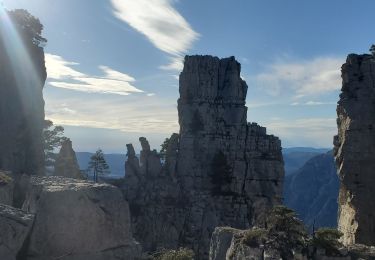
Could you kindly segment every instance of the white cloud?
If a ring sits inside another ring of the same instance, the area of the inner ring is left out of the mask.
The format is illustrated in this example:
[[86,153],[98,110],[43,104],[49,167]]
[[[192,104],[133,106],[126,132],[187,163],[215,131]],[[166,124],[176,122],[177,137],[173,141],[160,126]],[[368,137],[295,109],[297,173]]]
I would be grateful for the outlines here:
[[194,41],[198,39],[199,34],[193,30],[189,23],[182,16],[172,5],[174,1],[170,0],[111,0],[115,16],[126,23],[147,37],[154,46],[168,54],[172,55],[172,63],[163,67],[163,69],[180,70],[182,66],[178,64],[177,59],[181,61],[181,57],[190,49]]
[[334,105],[338,104],[334,102],[329,102],[313,101],[309,101],[302,103],[298,102],[294,102],[289,105],[294,106],[313,106],[330,105]]
[[328,93],[340,89],[341,85],[340,69],[342,64],[345,61],[341,58],[327,57],[319,57],[310,61],[290,62],[277,62],[268,66],[265,72],[260,74],[255,77],[256,85],[262,87],[270,94],[275,96],[287,92],[291,92],[294,98],[297,99],[310,96],[316,96]]
[[60,56],[46,53],[45,57],[48,77],[48,83],[50,86],[78,91],[92,93],[98,93],[122,95],[128,95],[132,93],[144,92],[131,84],[136,80],[134,78],[124,73],[112,69],[106,66],[99,66],[99,69],[103,72],[104,76],[93,76],[77,71],[73,66],[79,65],[79,63],[67,61]]

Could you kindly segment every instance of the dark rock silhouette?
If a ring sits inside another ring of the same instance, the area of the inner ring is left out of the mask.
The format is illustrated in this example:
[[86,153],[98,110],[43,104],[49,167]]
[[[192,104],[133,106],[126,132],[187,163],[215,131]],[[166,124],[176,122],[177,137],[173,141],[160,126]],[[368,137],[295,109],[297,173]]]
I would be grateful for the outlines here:
[[57,156],[55,163],[54,170],[54,175],[59,176],[78,179],[82,179],[83,177],[79,168],[79,167],[75,153],[72,147],[72,143],[71,140],[67,139],[67,140],[63,142],[59,153]]
[[181,246],[190,247],[195,251],[198,259],[207,259],[211,235],[216,226],[227,225],[239,228],[247,228],[256,223],[263,223],[267,209],[281,202],[284,174],[280,140],[276,137],[266,134],[266,129],[254,123],[247,123],[247,108],[245,104],[247,86],[240,76],[240,65],[233,57],[222,59],[210,56],[186,56],[184,69],[180,76],[180,98],[178,102],[180,133],[172,135],[167,150],[165,163],[162,168],[156,152],[151,152],[148,143],[144,138],[140,138],[142,146],[140,164],[135,156],[133,147],[128,145],[128,159],[126,163],[126,195],[129,202],[132,215],[134,235],[147,250],[154,250],[159,247],[174,248]]

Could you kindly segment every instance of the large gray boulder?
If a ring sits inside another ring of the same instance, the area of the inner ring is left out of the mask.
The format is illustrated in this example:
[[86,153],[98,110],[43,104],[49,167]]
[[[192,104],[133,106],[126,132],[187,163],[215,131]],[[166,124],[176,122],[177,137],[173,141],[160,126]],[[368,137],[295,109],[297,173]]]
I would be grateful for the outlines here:
[[17,255],[21,249],[32,226],[35,215],[29,214],[21,210],[6,205],[0,204],[0,259],[9,260],[16,260]]
[[67,260],[81,260],[88,259],[103,260],[122,259],[131,260],[140,255],[140,247],[132,236],[130,228],[130,219],[128,205],[119,189],[107,184],[98,184],[86,181],[53,176],[54,177],[32,177],[23,208],[32,213],[37,213],[27,252],[28,259],[44,260],[57,258]]

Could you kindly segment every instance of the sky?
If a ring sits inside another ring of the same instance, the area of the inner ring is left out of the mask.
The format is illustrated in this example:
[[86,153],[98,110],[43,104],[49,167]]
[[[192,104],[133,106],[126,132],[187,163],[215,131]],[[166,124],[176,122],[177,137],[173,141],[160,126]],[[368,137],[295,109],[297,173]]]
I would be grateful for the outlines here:
[[283,147],[307,146],[332,148],[332,140],[337,131],[336,124],[336,104],[339,98],[341,83],[340,69],[349,53],[368,53],[369,46],[375,42],[372,26],[375,22],[375,0],[316,0],[312,1],[290,0],[103,0],[0,0],[7,9],[24,8],[40,19],[45,28],[43,34],[48,40],[45,50],[48,77],[44,91],[46,117],[58,125],[64,126],[66,136],[71,138],[76,151],[94,151],[99,147],[107,153],[125,153],[127,143],[133,143],[137,151],[140,147],[137,137],[144,136],[148,138],[152,148],[159,149],[163,140],[179,130],[177,113],[178,77],[183,65],[184,55],[207,54],[222,57],[234,56],[242,65],[241,75],[249,87],[247,96],[248,120],[266,126],[268,133],[280,137]]

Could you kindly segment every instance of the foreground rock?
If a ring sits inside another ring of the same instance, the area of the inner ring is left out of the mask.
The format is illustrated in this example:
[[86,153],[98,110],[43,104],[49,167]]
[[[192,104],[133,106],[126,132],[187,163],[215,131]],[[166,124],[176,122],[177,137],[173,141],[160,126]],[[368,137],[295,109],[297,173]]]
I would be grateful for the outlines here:
[[339,197],[339,210],[338,227],[344,233],[343,240],[344,244],[360,243],[368,245],[375,245],[375,176],[374,172],[375,164],[375,108],[374,104],[375,100],[375,68],[374,70],[375,58],[371,55],[358,55],[352,54],[348,56],[346,63],[342,67],[342,76],[343,84],[337,108],[337,112],[338,136],[335,137],[335,155],[338,172],[341,183]]
[[[209,260],[276,260],[283,259],[312,260],[370,260],[375,259],[375,248],[366,246],[365,245],[355,244],[345,247],[341,247],[336,250],[332,250],[332,248],[326,248],[314,245],[312,241],[306,243],[306,246],[294,248],[292,247],[288,248],[283,245],[278,244],[274,237],[265,235],[256,229],[248,230],[238,230],[227,227],[219,227],[214,230],[211,242],[210,253]],[[285,257],[284,255],[286,251],[290,251],[291,255],[289,257]]]
[[247,108],[245,104],[247,86],[240,76],[240,64],[232,57],[224,59],[208,56],[186,56],[184,69],[180,76],[180,97],[178,107],[180,130],[179,134],[173,134],[168,144],[165,161],[163,168],[156,152],[150,150],[150,146],[145,138],[140,139],[142,146],[140,161],[136,157],[132,146],[128,144],[128,159],[126,163],[127,198],[130,203],[135,237],[145,246],[146,250],[152,251],[160,247],[168,248],[187,247],[195,251],[197,259],[208,259],[210,236],[217,226],[228,225],[237,228],[247,228],[256,223],[264,222],[265,212],[274,205],[281,202],[284,174],[280,140],[276,137],[267,134],[265,128],[253,123],[247,123]]
[[[14,29],[19,32],[11,33],[7,22],[0,23],[0,35],[2,35],[0,42],[0,105],[0,169],[12,171],[13,173],[42,174],[44,171],[44,157],[42,133],[44,122],[44,111],[43,88],[46,77],[46,72],[43,48],[39,47],[35,40],[28,38],[36,33],[30,24],[36,25],[40,22],[28,14],[21,15],[21,10],[8,12],[10,19],[15,18],[18,11],[18,18],[13,21]],[[14,43],[21,40],[21,48],[14,47]],[[2,17],[7,14],[0,13],[0,20],[4,21],[8,18]],[[23,17],[28,23],[22,23]],[[15,35],[21,36],[15,39]]]
[[20,251],[33,224],[34,216],[23,211],[6,205],[0,204],[0,259],[9,260],[16,260],[16,256]]
[[95,184],[90,182],[58,177],[31,177],[30,185],[23,208],[28,211],[37,214],[27,249],[27,259],[35,259],[42,260],[46,259],[83,260],[87,259],[102,260],[122,259],[131,260],[140,255],[140,248],[131,235],[128,205],[124,199],[119,189],[107,184]]
[[67,139],[67,140],[63,142],[59,153],[57,156],[54,167],[54,175],[59,176],[78,179],[82,179],[83,177],[80,170],[76,156],[75,152],[72,147],[72,143],[71,140]]

